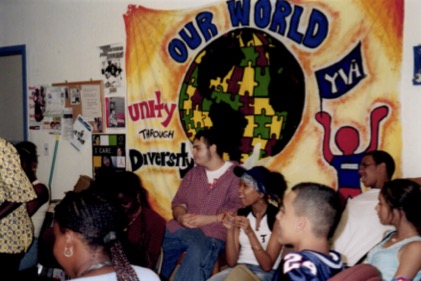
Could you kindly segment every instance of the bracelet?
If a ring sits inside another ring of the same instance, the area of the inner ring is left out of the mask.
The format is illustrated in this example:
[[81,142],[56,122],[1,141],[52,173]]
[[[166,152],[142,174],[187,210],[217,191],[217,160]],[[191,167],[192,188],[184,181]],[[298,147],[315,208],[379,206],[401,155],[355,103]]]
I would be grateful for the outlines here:
[[255,251],[261,251],[262,249],[262,247],[258,246],[252,246],[251,248]]

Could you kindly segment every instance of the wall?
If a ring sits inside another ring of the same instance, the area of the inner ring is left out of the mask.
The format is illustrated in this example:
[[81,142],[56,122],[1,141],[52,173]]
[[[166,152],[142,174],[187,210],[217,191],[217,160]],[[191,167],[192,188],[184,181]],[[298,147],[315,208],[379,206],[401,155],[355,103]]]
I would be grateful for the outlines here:
[[[40,1],[20,0],[6,0],[0,2],[0,47],[25,44],[27,52],[27,85],[48,84],[67,81],[80,81],[101,79],[98,46],[115,43],[125,43],[125,28],[123,18],[129,4],[140,4],[153,8],[162,8],[167,9],[185,7],[214,2],[210,0],[204,1],[180,1],[150,0],[146,1],[104,0],[100,1],[80,0],[44,0]],[[405,0],[404,49],[402,71],[401,94],[403,138],[402,167],[403,177],[421,176],[421,172],[418,166],[421,158],[421,143],[417,140],[421,134],[420,127],[421,111],[417,109],[421,103],[421,88],[412,86],[413,60],[412,48],[421,42],[420,36],[415,31],[421,29],[421,21],[417,12],[421,9],[421,0]],[[66,141],[59,141],[54,172],[51,183],[53,200],[61,198],[66,190],[71,190],[81,174],[92,175],[91,166],[91,147],[86,147],[79,153]],[[40,157],[38,175],[41,181],[49,183],[53,154],[56,142],[56,138],[43,132],[29,131],[29,139],[38,145]],[[49,155],[45,156],[43,152],[44,144],[49,147]]]
[[417,13],[421,8],[421,1],[415,0],[407,0],[405,3],[404,41],[403,55],[401,89],[401,96],[403,137],[402,166],[403,176],[408,177],[412,177],[421,176],[421,143],[419,139],[421,135],[421,112],[418,108],[421,103],[421,90],[420,86],[412,86],[413,68],[413,47],[421,44],[421,35],[417,32],[421,27],[421,19]]

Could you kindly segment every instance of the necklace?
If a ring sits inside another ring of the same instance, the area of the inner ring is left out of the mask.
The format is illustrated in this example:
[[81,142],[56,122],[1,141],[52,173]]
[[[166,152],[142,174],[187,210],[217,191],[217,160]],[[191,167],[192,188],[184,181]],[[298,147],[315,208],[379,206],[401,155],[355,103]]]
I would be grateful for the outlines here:
[[134,216],[124,229],[123,231],[126,232],[128,229],[133,223],[137,218],[141,212],[141,208],[142,209],[140,206],[138,210]]
[[84,276],[86,274],[95,270],[97,270],[107,266],[110,266],[112,264],[111,261],[107,260],[107,261],[100,262],[92,265],[87,269],[80,274],[80,276]]
[[[264,208],[264,211],[260,214],[256,212],[255,214],[252,210],[253,217],[254,216],[256,219],[256,223],[255,230],[258,231],[259,231],[260,228],[260,224],[262,219],[265,215],[267,211],[267,204]],[[259,202],[264,202],[260,200],[262,199],[259,199]]]

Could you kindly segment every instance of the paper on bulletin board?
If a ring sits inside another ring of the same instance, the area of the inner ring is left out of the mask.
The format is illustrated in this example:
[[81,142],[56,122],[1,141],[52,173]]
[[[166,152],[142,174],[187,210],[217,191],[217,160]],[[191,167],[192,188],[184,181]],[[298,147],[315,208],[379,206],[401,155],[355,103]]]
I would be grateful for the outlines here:
[[102,117],[101,102],[101,98],[100,85],[96,84],[91,84],[93,85],[82,85],[81,88],[82,109],[82,113],[84,117],[85,118],[89,121],[93,121],[95,117]]
[[61,124],[62,135],[65,140],[70,141],[72,140],[73,136],[73,109],[71,108],[65,108],[64,112],[63,113]]
[[65,87],[46,87],[46,100],[45,107],[46,105],[45,115],[60,115],[62,114],[65,107],[66,89]]
[[73,127],[73,137],[70,142],[74,148],[75,147],[79,152],[82,148],[87,146],[86,143],[90,143],[90,141],[93,129],[89,122],[80,115],[79,114],[75,121]]

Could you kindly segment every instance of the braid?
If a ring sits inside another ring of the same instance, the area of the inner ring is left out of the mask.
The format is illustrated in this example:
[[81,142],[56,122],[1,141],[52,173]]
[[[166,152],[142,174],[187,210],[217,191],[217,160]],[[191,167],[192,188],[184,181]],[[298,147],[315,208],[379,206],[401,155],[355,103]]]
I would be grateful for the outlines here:
[[109,248],[112,264],[117,276],[117,281],[139,281],[136,273],[129,262],[123,250],[121,243],[117,240],[113,240],[110,244],[110,248]]

